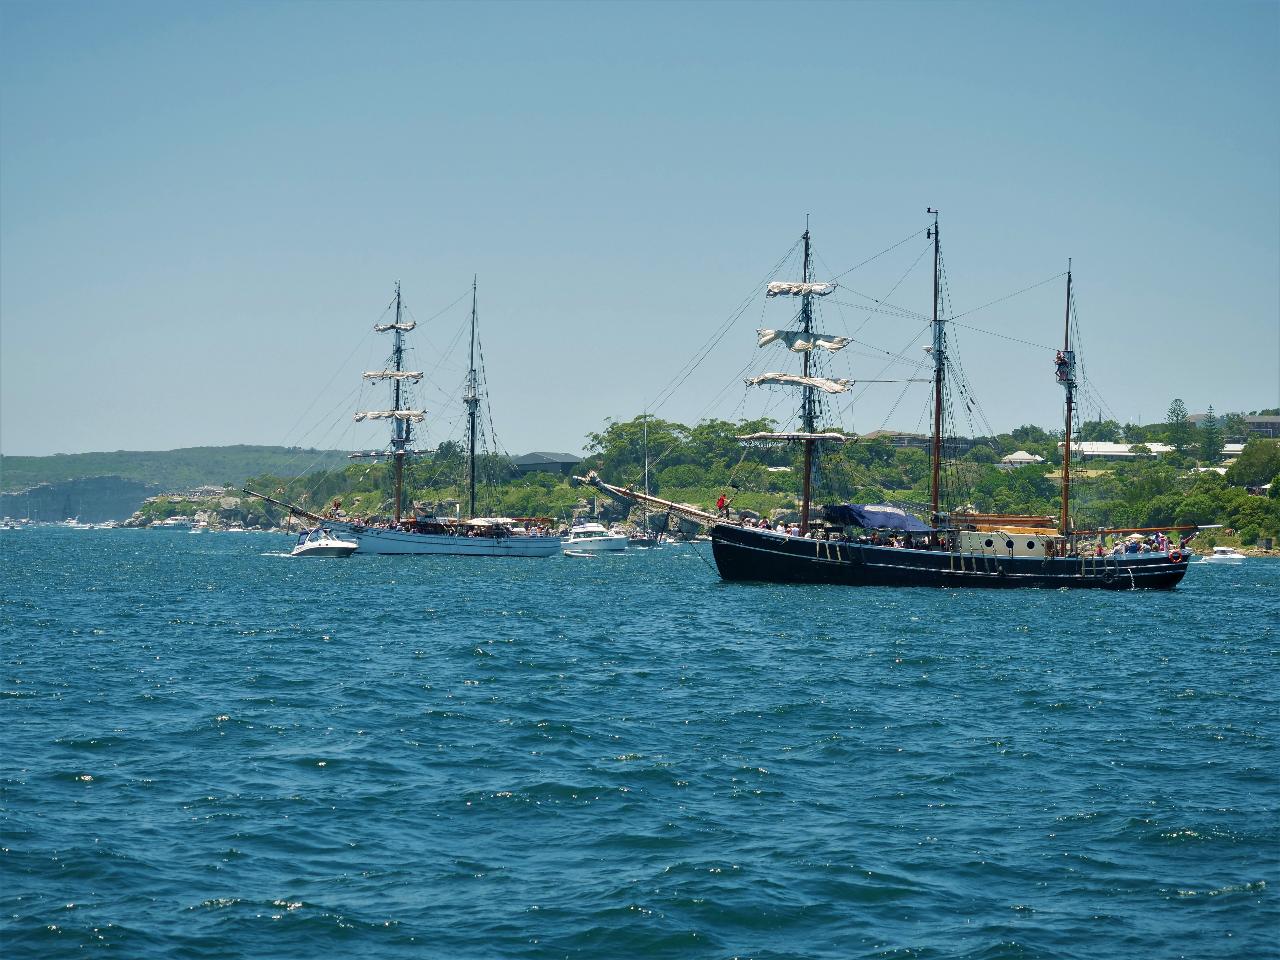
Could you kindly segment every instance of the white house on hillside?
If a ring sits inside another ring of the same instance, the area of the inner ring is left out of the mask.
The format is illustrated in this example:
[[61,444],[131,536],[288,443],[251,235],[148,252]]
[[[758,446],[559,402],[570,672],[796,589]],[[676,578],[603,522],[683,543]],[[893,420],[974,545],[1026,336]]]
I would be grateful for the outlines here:
[[1023,450],[1019,450],[1000,459],[1000,464],[1002,469],[1013,469],[1024,466],[1037,464],[1045,462],[1045,458],[1038,455],[1029,453]]

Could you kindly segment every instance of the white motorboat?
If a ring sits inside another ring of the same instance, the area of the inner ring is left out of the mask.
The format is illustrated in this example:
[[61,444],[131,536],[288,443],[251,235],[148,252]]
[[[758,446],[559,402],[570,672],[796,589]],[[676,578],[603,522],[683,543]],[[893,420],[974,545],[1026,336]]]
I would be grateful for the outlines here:
[[568,536],[562,538],[562,545],[565,552],[615,552],[626,551],[628,544],[628,535],[621,533],[613,533],[598,523],[584,523],[573,525]]
[[358,549],[359,542],[343,540],[334,535],[331,530],[319,526],[310,531],[300,534],[297,543],[291,551],[292,557],[348,557]]
[[1233,565],[1242,563],[1247,559],[1246,555],[1231,547],[1221,546],[1215,546],[1211,554],[1203,556],[1199,562],[1226,565]]

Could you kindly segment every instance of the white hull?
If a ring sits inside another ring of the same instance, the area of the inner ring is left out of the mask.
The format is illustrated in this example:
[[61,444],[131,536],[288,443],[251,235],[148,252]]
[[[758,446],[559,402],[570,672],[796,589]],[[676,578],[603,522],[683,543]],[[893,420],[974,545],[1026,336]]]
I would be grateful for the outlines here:
[[1238,565],[1244,563],[1246,556],[1234,557],[1206,556],[1197,562],[1202,563],[1218,565]]
[[291,552],[291,556],[296,557],[348,557],[358,549],[355,545],[344,543],[335,544],[331,542],[301,545]]
[[358,554],[399,555],[439,555],[505,557],[549,557],[560,551],[562,542],[558,537],[521,535],[496,537],[482,536],[474,537],[439,534],[422,534],[379,528],[359,527],[335,521],[326,521],[326,526],[345,539],[355,540],[359,545]]
[[578,539],[567,537],[561,541],[565,551],[598,553],[603,552],[624,552],[628,546],[628,537],[624,535],[617,536],[597,537]]

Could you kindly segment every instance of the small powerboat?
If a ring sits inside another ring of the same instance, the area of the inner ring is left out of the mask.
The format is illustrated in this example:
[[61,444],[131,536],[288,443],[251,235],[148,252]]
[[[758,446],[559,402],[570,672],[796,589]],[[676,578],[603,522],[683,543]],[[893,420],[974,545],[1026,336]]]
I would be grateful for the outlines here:
[[1215,564],[1241,564],[1247,559],[1246,555],[1231,547],[1221,546],[1215,546],[1211,554],[1204,555],[1199,562]]
[[359,548],[358,542],[343,540],[337,537],[328,529],[318,527],[308,532],[304,531],[300,536],[291,552],[292,557],[348,557]]
[[564,552],[611,552],[626,551],[628,544],[628,538],[626,534],[610,532],[602,524],[594,523],[582,523],[572,526],[568,536],[561,539]]

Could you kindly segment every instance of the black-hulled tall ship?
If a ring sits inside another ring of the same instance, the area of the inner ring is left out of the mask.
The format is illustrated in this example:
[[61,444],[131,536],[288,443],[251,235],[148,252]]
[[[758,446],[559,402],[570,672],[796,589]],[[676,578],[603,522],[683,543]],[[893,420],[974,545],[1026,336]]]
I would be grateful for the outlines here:
[[561,538],[510,518],[476,517],[476,462],[480,397],[476,363],[476,333],[477,311],[476,284],[473,279],[470,333],[470,365],[463,397],[467,413],[467,433],[465,491],[465,517],[423,516],[405,506],[405,461],[423,452],[414,448],[413,426],[424,421],[427,412],[413,407],[408,387],[421,381],[424,373],[404,369],[405,334],[415,329],[416,321],[404,319],[399,282],[395,290],[393,322],[375,324],[375,332],[393,334],[392,350],[385,369],[363,372],[364,380],[390,382],[390,409],[356,412],[355,422],[387,420],[392,425],[389,446],[377,451],[350,454],[352,458],[389,459],[393,473],[392,516],[380,521],[340,517],[335,510],[324,516],[253,491],[245,492],[283,507],[300,518],[322,524],[337,535],[358,542],[358,554],[547,557],[561,552]]
[[[784,384],[800,388],[800,430],[787,433],[753,434],[740,440],[803,444],[803,474],[799,524],[789,532],[741,523],[649,498],[650,502],[709,525],[716,568],[724,580],[881,586],[1166,589],[1177,586],[1186,572],[1188,553],[1174,547],[1156,552],[1116,552],[1102,548],[1105,536],[1152,532],[1132,529],[1074,530],[1070,516],[1071,450],[1076,363],[1071,344],[1071,270],[1067,271],[1067,314],[1063,345],[1055,357],[1056,377],[1066,393],[1066,427],[1063,448],[1061,514],[1059,518],[945,510],[940,499],[944,446],[944,391],[947,368],[945,320],[940,314],[938,213],[930,208],[934,220],[928,232],[933,250],[932,362],[933,407],[928,522],[893,505],[839,505],[826,507],[819,521],[811,517],[815,456],[821,444],[857,441],[839,431],[818,429],[818,393],[842,393],[851,382],[814,375],[812,357],[815,350],[837,351],[849,341],[813,331],[813,300],[831,293],[835,284],[812,281],[809,231],[805,229],[801,280],[770,283],[765,296],[799,298],[799,330],[760,330],[760,346],[778,339],[803,357],[801,374],[770,373],[749,380],[748,384]],[[637,492],[587,478],[612,494],[638,500]],[[861,529],[863,535],[849,536],[850,528]]]

